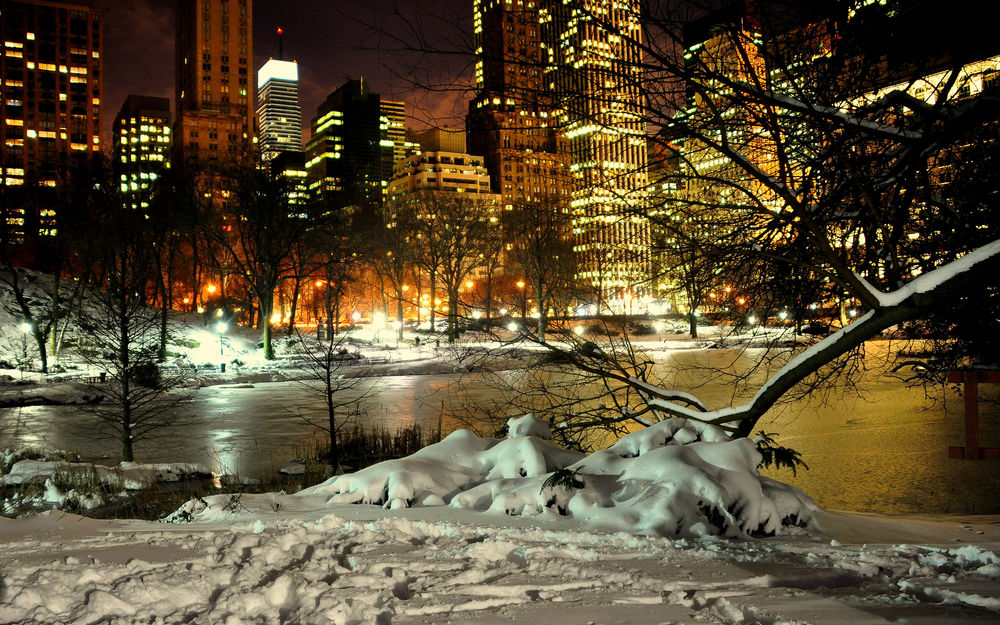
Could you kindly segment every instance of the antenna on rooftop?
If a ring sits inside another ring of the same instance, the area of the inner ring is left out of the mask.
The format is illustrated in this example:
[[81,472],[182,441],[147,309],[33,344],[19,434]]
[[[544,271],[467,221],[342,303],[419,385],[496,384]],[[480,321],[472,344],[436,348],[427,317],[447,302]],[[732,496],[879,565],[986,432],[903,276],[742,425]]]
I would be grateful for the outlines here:
[[283,61],[283,36],[284,32],[282,28],[279,26],[276,31],[278,38],[278,45],[279,49],[278,54],[278,59]]

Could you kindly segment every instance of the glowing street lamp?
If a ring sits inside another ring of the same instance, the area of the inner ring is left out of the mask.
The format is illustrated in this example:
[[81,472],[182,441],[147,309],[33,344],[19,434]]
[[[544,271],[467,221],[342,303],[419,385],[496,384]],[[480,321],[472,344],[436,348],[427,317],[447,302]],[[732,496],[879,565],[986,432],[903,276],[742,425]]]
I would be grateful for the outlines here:
[[527,311],[526,298],[525,283],[523,280],[519,280],[516,285],[521,292],[521,318],[527,318]]

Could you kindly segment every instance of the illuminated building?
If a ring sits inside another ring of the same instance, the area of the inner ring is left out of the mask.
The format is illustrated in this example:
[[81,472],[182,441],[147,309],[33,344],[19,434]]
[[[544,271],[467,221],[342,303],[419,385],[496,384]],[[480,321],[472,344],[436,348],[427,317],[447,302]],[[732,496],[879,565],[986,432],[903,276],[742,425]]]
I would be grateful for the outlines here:
[[318,106],[316,116],[312,121],[312,136],[306,147],[306,168],[310,194],[323,198],[333,209],[352,206],[369,208],[382,205],[386,152],[392,152],[393,146],[383,146],[380,96],[370,90],[369,85],[362,80],[349,80]]
[[281,151],[270,162],[271,174],[275,179],[283,182],[287,187],[289,203],[295,205],[303,205],[308,203],[309,197],[308,193],[307,176],[305,165],[305,153],[301,151]]
[[441,129],[431,129],[419,135],[422,151],[406,158],[396,164],[393,177],[388,186],[389,197],[393,199],[420,191],[443,191],[459,193],[491,194],[490,179],[482,157],[465,153],[465,135],[460,131]]
[[[69,173],[87,167],[101,148],[99,137],[102,111],[101,50],[101,22],[97,11],[81,5],[57,2],[4,0],[0,5],[0,134],[4,143],[0,155],[0,206],[13,242],[45,241],[58,234],[56,190],[67,182]],[[36,191],[44,194],[51,190],[52,195],[29,200],[27,195]]]
[[252,0],[177,0],[176,67],[175,73],[177,118],[174,133],[174,148],[180,163],[199,162],[231,162],[233,158],[248,148],[253,138],[253,105],[251,75],[251,65],[253,57],[252,32]]
[[302,151],[302,118],[298,92],[298,64],[293,61],[271,59],[258,70],[257,87],[259,91],[258,98],[259,141],[261,156],[264,161],[269,161],[282,151]]
[[156,181],[170,165],[171,131],[170,102],[165,98],[129,95],[115,119],[113,130],[113,167],[121,189],[132,209],[148,210],[151,189]]
[[547,65],[543,78],[547,89],[554,94],[556,124],[569,146],[572,191],[573,239],[577,262],[577,280],[589,286],[599,305],[618,311],[631,311],[634,300],[649,293],[650,267],[650,226],[644,215],[647,161],[640,45],[642,40],[638,0],[544,0],[540,6],[541,33]]
[[544,60],[537,0],[474,0],[474,35],[476,50],[476,95],[470,103],[466,124],[470,152],[483,155],[490,174],[493,190],[502,195],[502,203],[508,211],[532,202],[569,200],[567,145],[552,124],[552,96],[544,87],[543,74]]
[[407,140],[405,122],[405,102],[380,99],[380,124],[381,138],[380,142],[383,149],[383,193],[387,194],[388,181],[392,178],[394,165],[413,153],[417,146]]

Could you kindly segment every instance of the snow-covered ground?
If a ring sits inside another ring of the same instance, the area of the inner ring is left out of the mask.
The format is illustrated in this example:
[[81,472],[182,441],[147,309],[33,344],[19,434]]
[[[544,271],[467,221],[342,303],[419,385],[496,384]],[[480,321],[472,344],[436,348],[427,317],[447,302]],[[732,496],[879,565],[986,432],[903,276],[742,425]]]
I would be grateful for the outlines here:
[[817,513],[818,529],[777,540],[695,540],[596,532],[568,521],[498,516],[445,508],[415,508],[387,511],[375,506],[317,505],[315,500],[273,494],[235,503],[225,520],[174,526],[153,523],[96,521],[61,513],[0,522],[0,623],[180,623],[203,624],[290,623],[378,624],[437,623],[492,625],[514,622],[552,625],[617,624],[768,624],[859,625],[897,623],[932,625],[1000,622],[1000,519],[899,520],[842,513]]
[[982,623],[1000,620],[1000,518],[905,519],[822,512],[802,492],[756,474],[757,451],[711,427],[675,419],[627,436],[607,450],[584,457],[549,445],[547,426],[529,416],[511,420],[507,439],[483,439],[462,431],[405,459],[383,463],[294,494],[220,495],[190,501],[170,517],[174,525],[133,522],[99,522],[56,512],[0,523],[0,623],[317,623],[390,625],[403,623],[700,624]]
[[[0,521],[0,623],[319,623],[383,625],[405,623],[685,624],[1000,623],[1000,517],[891,517],[822,511],[802,492],[758,474],[756,452],[748,441],[732,441],[715,429],[677,419],[642,431],[588,457],[551,447],[540,424],[525,417],[512,422],[507,440],[484,439],[460,432],[417,454],[332,480],[297,494],[219,495],[189,502],[172,516],[175,524],[92,520],[58,512]],[[178,317],[177,365],[193,369],[192,385],[294,378],[291,343],[280,343],[277,363],[257,358],[253,331],[235,327],[221,340],[198,319]],[[357,332],[370,346],[351,346],[382,373],[447,372],[464,364],[446,349]],[[70,403],[89,400],[79,378],[96,374],[67,355],[68,372],[53,377],[10,370],[2,400]],[[7,301],[0,308],[0,356],[16,355],[25,345]],[[705,329],[710,338],[698,342],[649,340],[642,348],[685,349],[718,341],[718,331]],[[55,464],[15,464],[14,481],[55,473]],[[764,330],[742,341],[775,340],[775,330]],[[149,467],[127,467],[123,479],[149,474]]]

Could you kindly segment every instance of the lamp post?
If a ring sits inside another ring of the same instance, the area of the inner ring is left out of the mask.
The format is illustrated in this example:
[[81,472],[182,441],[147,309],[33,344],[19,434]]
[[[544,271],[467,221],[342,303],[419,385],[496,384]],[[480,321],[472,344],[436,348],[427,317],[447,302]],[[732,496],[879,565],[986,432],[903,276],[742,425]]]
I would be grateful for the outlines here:
[[521,304],[522,320],[526,320],[527,316],[526,303],[526,298],[525,283],[523,280],[519,280],[516,285],[520,291],[521,295]]
[[217,333],[219,337],[220,356],[224,355],[223,346],[223,337],[224,333],[228,330],[228,324],[224,321],[218,321],[215,327]]

